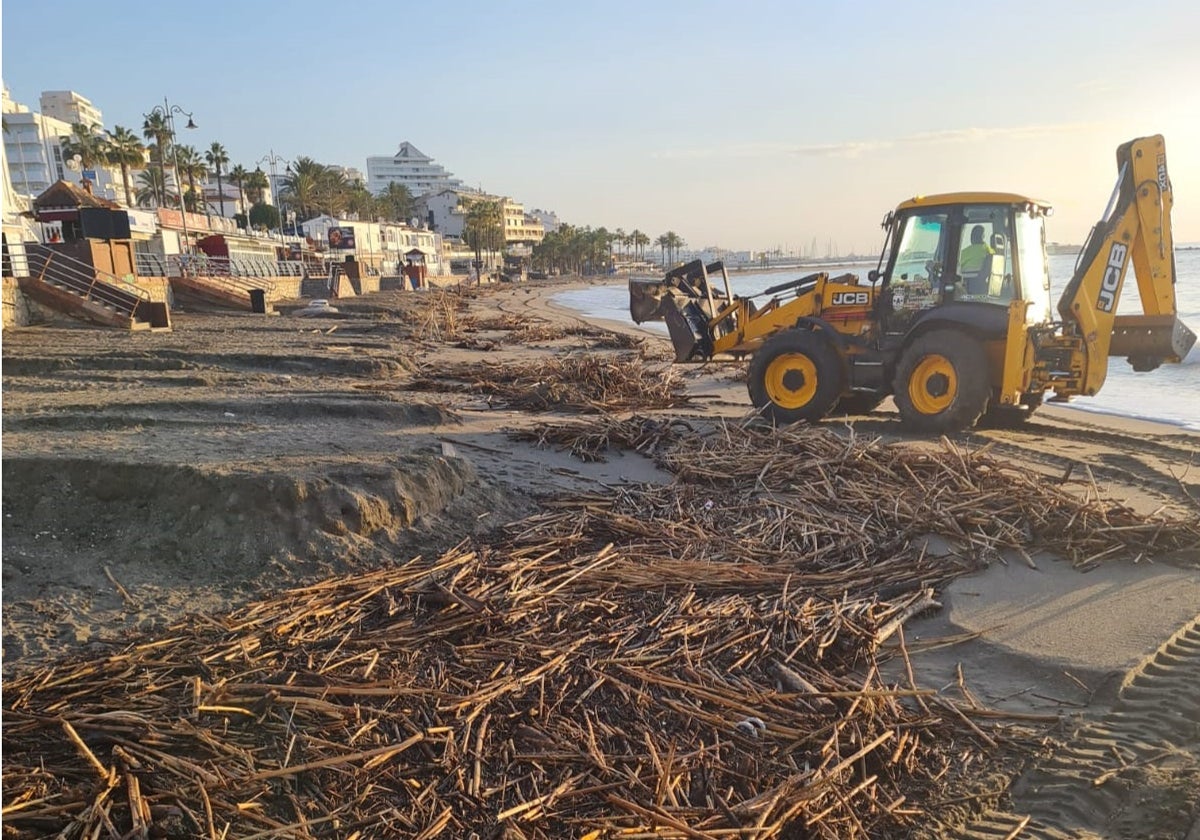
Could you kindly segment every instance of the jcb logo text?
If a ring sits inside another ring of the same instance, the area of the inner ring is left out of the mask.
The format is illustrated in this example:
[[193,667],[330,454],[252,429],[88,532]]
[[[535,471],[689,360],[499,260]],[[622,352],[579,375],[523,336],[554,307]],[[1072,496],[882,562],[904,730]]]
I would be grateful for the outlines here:
[[869,293],[865,292],[840,292],[832,294],[831,303],[834,306],[849,305],[865,305],[869,303]]
[[1098,310],[1106,312],[1112,312],[1116,304],[1116,298],[1127,253],[1127,246],[1118,242],[1113,242],[1104,273],[1097,303]]

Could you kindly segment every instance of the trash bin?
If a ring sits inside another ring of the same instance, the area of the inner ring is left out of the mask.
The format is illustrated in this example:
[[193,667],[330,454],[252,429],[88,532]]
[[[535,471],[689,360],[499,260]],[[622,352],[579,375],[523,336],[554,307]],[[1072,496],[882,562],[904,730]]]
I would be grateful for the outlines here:
[[266,314],[265,290],[261,289],[252,289],[249,291],[251,306],[251,312],[259,314]]

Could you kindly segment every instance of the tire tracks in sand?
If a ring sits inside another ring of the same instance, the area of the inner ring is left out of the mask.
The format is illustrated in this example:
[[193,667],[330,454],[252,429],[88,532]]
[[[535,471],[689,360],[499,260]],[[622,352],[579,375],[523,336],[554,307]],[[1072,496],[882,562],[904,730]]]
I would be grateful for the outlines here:
[[1113,707],[1103,718],[1085,725],[1068,743],[1019,777],[1010,789],[1011,802],[1007,810],[990,810],[951,836],[967,840],[991,840],[1020,837],[1041,840],[1192,837],[1200,826],[1192,826],[1200,812],[1200,618],[1195,617],[1127,675]]

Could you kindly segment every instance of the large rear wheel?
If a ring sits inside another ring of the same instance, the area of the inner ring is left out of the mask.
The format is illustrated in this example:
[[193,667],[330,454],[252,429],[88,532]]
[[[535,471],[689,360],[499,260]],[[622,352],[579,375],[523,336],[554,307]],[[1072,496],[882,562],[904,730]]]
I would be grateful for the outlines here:
[[980,342],[966,333],[952,329],[933,330],[917,338],[901,355],[894,384],[894,398],[905,425],[916,431],[930,433],[956,432],[973,426],[985,411],[991,390],[986,356]]
[[844,372],[840,355],[829,339],[820,333],[797,328],[779,332],[764,342],[752,358],[748,373],[748,390],[753,403],[763,415],[782,425],[799,421],[815,422],[827,415],[842,392]]

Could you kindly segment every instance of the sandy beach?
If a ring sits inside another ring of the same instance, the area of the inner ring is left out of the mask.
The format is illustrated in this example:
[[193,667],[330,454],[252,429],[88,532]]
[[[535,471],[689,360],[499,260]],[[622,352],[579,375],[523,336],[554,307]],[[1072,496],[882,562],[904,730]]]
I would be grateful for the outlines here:
[[[102,658],[132,642],[156,638],[185,615],[222,615],[272,593],[418,556],[434,557],[471,540],[489,541],[499,526],[553,509],[556,500],[675,480],[661,459],[618,449],[593,462],[536,441],[543,424],[580,417],[578,410],[518,408],[480,388],[434,386],[465,375],[580,356],[634,358],[654,377],[677,376],[687,404],[635,414],[703,430],[742,427],[753,419],[738,367],[671,368],[666,340],[626,322],[592,322],[553,302],[554,295],[588,281],[575,279],[471,289],[466,295],[394,292],[338,301],[336,316],[312,318],[217,312],[175,312],[172,333],[127,334],[70,323],[6,330],[3,337],[3,662],[8,716],[10,686],[64,659]],[[1076,565],[1035,541],[1020,550],[970,551],[932,528],[917,553],[962,562],[975,570],[931,587],[936,605],[914,612],[882,646],[882,676],[953,698],[954,702],[1045,729],[1038,748],[1026,747],[962,776],[965,788],[916,804],[936,817],[908,820],[903,836],[1200,837],[1200,711],[1193,686],[1200,677],[1200,552],[1195,545],[1116,551]],[[907,438],[888,403],[870,415],[822,424],[839,438],[934,452],[970,452],[1027,472],[1073,498],[1103,500],[1134,515],[1195,522],[1200,513],[1200,432],[1048,405],[1020,430],[977,429],[948,442]],[[531,823],[523,836],[545,836]]]

